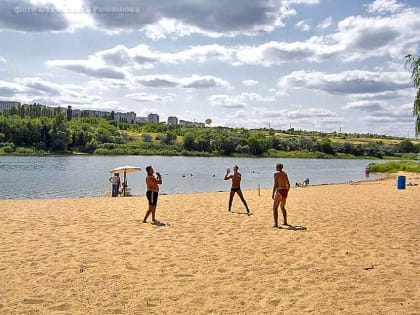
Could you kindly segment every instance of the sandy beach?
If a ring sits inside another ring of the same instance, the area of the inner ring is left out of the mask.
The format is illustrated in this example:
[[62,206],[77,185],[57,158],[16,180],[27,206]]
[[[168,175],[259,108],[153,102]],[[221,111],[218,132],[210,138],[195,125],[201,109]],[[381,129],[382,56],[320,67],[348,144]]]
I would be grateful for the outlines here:
[[[288,200],[289,223],[294,227],[272,228],[271,190],[243,192],[254,215],[248,217],[237,196],[234,201],[232,214],[227,213],[228,192],[160,196],[157,213],[162,225],[142,224],[141,220],[147,208],[146,197],[37,200],[0,200],[0,314],[279,314],[420,314],[420,212],[420,186],[409,186],[404,190],[397,190],[395,176],[380,181],[291,188]],[[407,174],[407,181],[420,183],[420,175]]]

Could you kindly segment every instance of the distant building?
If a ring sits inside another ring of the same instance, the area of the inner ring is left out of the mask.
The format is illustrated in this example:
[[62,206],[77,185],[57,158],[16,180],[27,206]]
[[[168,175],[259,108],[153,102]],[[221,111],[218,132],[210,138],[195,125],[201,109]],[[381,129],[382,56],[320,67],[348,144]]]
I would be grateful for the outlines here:
[[170,116],[169,118],[168,116],[167,124],[170,125],[178,125],[178,118],[174,116]]
[[0,101],[0,113],[2,114],[6,111],[8,111],[12,109],[12,108],[16,108],[17,109],[21,104],[20,102],[10,101]]
[[111,113],[109,112],[104,111],[88,110],[83,110],[81,114],[81,116],[97,117],[102,118],[106,118],[111,116]]
[[188,121],[184,120],[179,120],[179,125],[189,127],[205,127],[205,123],[197,122]]
[[138,123],[144,123],[148,122],[148,117],[143,117],[139,116],[138,118],[137,116],[135,122]]
[[80,109],[72,109],[72,119],[79,118],[81,117],[81,113]]
[[159,116],[158,114],[154,114],[152,113],[148,115],[148,122],[155,123],[159,123]]
[[183,126],[192,127],[194,126],[194,122],[183,120],[179,120],[179,125]]
[[129,123],[133,123],[136,122],[136,113],[132,112],[123,113],[119,112],[118,112],[114,114],[114,120],[117,121],[121,121]]

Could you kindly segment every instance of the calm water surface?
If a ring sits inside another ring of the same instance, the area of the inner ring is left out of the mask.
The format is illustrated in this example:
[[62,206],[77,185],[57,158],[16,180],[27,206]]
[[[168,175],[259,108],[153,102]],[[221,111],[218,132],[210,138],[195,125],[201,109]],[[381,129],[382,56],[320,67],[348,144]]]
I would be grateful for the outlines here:
[[[322,184],[366,180],[364,170],[367,164],[377,161],[367,160],[329,160],[319,159],[221,158],[142,156],[120,156],[114,157],[88,156],[32,157],[0,156],[0,199],[22,199],[72,197],[104,196],[110,185],[108,181],[110,169],[124,165],[140,166],[144,171],[127,174],[128,185],[132,190],[133,195],[145,195],[145,166],[150,165],[163,174],[163,185],[161,185],[161,193],[173,194],[178,193],[224,191],[230,190],[230,182],[222,180],[227,167],[233,168],[235,164],[239,165],[242,176],[242,189],[255,189],[259,185],[263,188],[272,188],[272,180],[275,164],[281,161],[284,165],[284,170],[288,173],[292,186],[308,177],[311,184]],[[377,179],[381,175],[371,174],[370,179]]]

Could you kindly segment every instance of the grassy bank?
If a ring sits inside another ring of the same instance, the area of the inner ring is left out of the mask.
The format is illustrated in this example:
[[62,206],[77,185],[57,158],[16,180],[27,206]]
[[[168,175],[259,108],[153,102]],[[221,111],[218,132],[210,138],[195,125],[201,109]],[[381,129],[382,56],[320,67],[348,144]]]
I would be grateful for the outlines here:
[[399,171],[418,173],[420,173],[420,163],[419,163],[412,161],[389,161],[391,162],[381,163],[373,163],[369,165],[369,169],[371,172],[390,173],[395,173]]

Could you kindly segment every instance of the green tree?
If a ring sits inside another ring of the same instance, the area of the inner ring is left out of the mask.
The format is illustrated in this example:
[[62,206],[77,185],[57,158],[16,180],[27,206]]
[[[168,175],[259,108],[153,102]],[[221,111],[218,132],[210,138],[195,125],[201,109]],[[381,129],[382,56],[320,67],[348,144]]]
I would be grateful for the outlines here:
[[249,151],[254,155],[259,155],[263,153],[264,151],[264,142],[265,140],[263,136],[261,135],[251,135],[248,141]]
[[398,152],[405,153],[417,153],[417,147],[409,140],[408,139],[401,141],[397,146],[397,148]]
[[184,135],[183,146],[185,150],[187,150],[191,151],[195,150],[196,146],[195,139],[195,135],[192,133],[187,133]]
[[413,115],[416,119],[415,128],[416,135],[417,137],[420,133],[420,56],[415,57],[415,56],[414,56],[410,54],[406,55],[406,64],[412,72],[411,77],[413,81],[414,87],[417,88],[416,96],[414,101],[413,108]]
[[321,146],[320,148],[321,152],[328,154],[332,154],[331,155],[335,154],[335,153],[330,141],[328,140],[323,140],[320,145]]
[[50,148],[55,151],[63,151],[67,150],[68,146],[71,142],[71,138],[70,133],[65,123],[65,118],[63,114],[59,113],[58,112],[53,120],[52,130],[51,128],[50,133],[51,139]]

